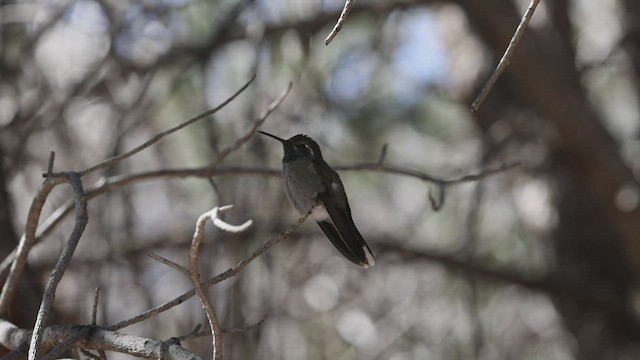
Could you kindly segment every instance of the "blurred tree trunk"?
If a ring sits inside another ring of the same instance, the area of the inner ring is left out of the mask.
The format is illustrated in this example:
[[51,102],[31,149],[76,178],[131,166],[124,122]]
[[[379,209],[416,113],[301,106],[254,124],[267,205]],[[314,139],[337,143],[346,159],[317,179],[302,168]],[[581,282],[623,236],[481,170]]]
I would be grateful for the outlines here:
[[[623,212],[616,206],[615,197],[623,186],[638,186],[631,171],[625,164],[618,151],[616,143],[608,133],[587,100],[576,68],[568,21],[567,1],[548,4],[551,8],[552,31],[542,32],[529,28],[518,48],[506,73],[500,82],[507,82],[521,102],[546,121],[557,133],[553,139],[546,139],[552,147],[550,163],[553,169],[550,173],[556,184],[556,203],[559,219],[553,238],[556,254],[556,267],[551,275],[566,285],[564,291],[551,295],[568,329],[572,332],[578,343],[577,359],[605,359],[638,358],[640,354],[640,329],[636,316],[630,307],[632,286],[640,271],[640,212],[637,207],[630,212]],[[458,1],[482,38],[491,49],[496,59],[500,58],[520,20],[521,14],[509,0],[466,1]],[[576,292],[603,299],[602,303],[577,302],[575,296],[563,296],[562,293]],[[628,0],[630,7],[638,7],[636,1]]]

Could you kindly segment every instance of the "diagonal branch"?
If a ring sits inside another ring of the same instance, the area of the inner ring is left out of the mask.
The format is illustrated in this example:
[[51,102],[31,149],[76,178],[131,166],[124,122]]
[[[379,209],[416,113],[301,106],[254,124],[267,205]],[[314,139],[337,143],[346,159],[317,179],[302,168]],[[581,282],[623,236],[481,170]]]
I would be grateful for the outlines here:
[[273,111],[282,103],[289,93],[292,87],[292,83],[290,81],[287,87],[267,108],[258,118],[248,130],[230,146],[222,150],[214,163],[208,168],[213,169],[222,162],[225,158],[238,149],[247,142],[256,131],[264,122]]
[[0,294],[0,315],[5,314],[9,304],[14,296],[18,280],[21,276],[26,264],[28,254],[36,242],[36,231],[39,219],[45,202],[49,194],[54,187],[66,181],[66,178],[60,177],[47,177],[41,186],[33,200],[29,211],[24,233],[12,259],[3,261],[3,265],[11,264],[10,272]]
[[353,6],[355,0],[346,0],[342,11],[337,22],[334,27],[330,33],[325,39],[325,45],[329,45],[329,44],[335,37],[341,29]]
[[[195,168],[167,169],[123,175],[119,175],[101,180],[87,190],[87,199],[91,199],[108,192],[144,181],[156,180],[163,178],[184,178],[188,177],[207,178],[215,176],[235,176],[244,175],[267,176],[281,176],[281,171],[277,169],[248,167],[207,167]],[[368,171],[386,173],[401,176],[413,177],[423,181],[435,184],[438,188],[437,202],[434,198],[435,210],[439,209],[444,200],[443,191],[445,187],[474,181],[509,170],[520,165],[517,161],[501,165],[494,168],[485,169],[477,173],[451,179],[442,178],[418,170],[410,169],[391,164],[377,162],[373,163],[365,163],[343,166],[336,166],[335,170],[348,171]],[[37,235],[36,242],[50,234],[53,230],[73,208],[73,202],[69,201],[57,208],[43,223],[40,231]],[[10,265],[17,254],[14,250],[0,265],[0,275]]]
[[540,1],[541,0],[531,0],[531,1],[517,28],[496,68],[486,83],[476,99],[472,103],[471,108],[472,112],[477,112],[498,79],[506,69],[510,62],[513,52],[520,41],[536,8]]
[[111,166],[118,162],[130,157],[150,146],[162,138],[187,126],[195,122],[213,114],[220,110],[229,104],[238,96],[247,89],[249,85],[253,82],[256,77],[255,75],[237,91],[222,103],[213,109],[208,110],[175,126],[156,135],[144,143],[131,150],[103,161],[80,172],[79,174],[81,177],[97,170]]
[[[232,268],[207,280],[206,282],[202,283],[203,288],[208,288],[231,277],[235,276],[244,269],[247,265],[267,251],[282,240],[286,238],[302,224],[310,214],[309,212],[299,218],[297,222],[291,225],[277,236],[273,238],[256,250],[249,256],[245,258]],[[117,330],[145,320],[170,309],[180,304],[194,296],[197,293],[193,289],[172,300],[131,318],[105,328],[109,330]]]
[[212,336],[213,352],[213,359],[218,360],[222,360],[222,340],[220,327],[214,310],[207,298],[205,291],[201,283],[200,276],[197,269],[199,248],[204,236],[204,230],[206,222],[209,219],[219,228],[226,231],[229,229],[233,232],[245,231],[253,222],[249,220],[243,224],[238,226],[231,225],[218,218],[218,214],[231,209],[232,205],[216,207],[209,211],[204,213],[198,218],[192,241],[189,257],[189,276],[192,282],[195,291],[207,316]]
[[66,179],[73,188],[76,216],[76,221],[75,226],[60,257],[49,278],[37,316],[29,349],[29,360],[35,360],[39,358],[38,355],[46,321],[55,298],[55,294],[58,284],[62,278],[67,267],[88,222],[87,205],[87,201],[81,181],[80,176],[76,173],[71,172],[66,174]]

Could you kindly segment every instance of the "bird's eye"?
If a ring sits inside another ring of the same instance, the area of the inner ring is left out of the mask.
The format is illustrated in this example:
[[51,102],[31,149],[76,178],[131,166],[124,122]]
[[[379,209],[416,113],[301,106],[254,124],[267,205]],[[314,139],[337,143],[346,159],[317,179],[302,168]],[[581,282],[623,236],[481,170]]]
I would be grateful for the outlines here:
[[307,152],[308,150],[308,153],[312,155],[314,154],[313,150],[308,144],[304,144],[304,147]]

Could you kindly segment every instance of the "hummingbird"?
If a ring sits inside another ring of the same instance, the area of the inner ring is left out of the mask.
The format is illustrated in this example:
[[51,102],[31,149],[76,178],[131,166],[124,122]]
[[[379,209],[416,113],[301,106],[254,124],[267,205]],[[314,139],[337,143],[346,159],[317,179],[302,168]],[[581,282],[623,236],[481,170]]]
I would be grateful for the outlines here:
[[289,200],[297,211],[302,215],[310,211],[312,216],[327,237],[343,256],[355,264],[366,268],[375,264],[375,260],[369,248],[354,223],[343,184],[338,174],[324,161],[318,144],[308,136],[301,134],[296,135],[286,140],[262,131],[257,132],[279,141],[283,145],[284,153],[282,161],[282,171],[286,193]]

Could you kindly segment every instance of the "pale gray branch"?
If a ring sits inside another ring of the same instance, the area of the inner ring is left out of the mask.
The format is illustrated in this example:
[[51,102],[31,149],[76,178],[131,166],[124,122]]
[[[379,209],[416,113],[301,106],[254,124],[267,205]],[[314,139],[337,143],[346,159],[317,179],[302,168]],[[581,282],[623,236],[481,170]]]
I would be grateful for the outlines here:
[[160,133],[156,135],[144,143],[131,150],[103,161],[80,172],[80,176],[83,176],[96,170],[108,167],[120,161],[132,156],[150,146],[164,137],[208,116],[212,115],[226,106],[230,103],[238,96],[248,88],[248,87],[254,80],[256,76],[255,75],[237,91],[222,103],[213,109],[208,110],[196,116],[185,121],[174,127]]
[[474,112],[478,111],[480,107],[486,98],[498,79],[509,65],[513,52],[519,43],[538,4],[539,4],[540,0],[531,0],[529,5],[509,43],[509,44],[498,64],[496,68],[482,89],[478,96],[473,102],[470,109]]
[[325,45],[328,45],[335,37],[341,29],[353,6],[354,0],[346,0],[343,9],[337,22],[334,27],[330,33],[325,39]]
[[225,158],[238,149],[249,140],[256,131],[276,108],[282,103],[289,93],[292,87],[292,83],[290,81],[288,85],[283,91],[254,122],[250,128],[246,131],[244,135],[239,138],[231,145],[221,151],[216,160],[209,168],[213,169],[222,162]]
[[[88,350],[103,350],[117,352],[143,358],[156,359],[194,360],[200,357],[176,343],[169,343],[158,340],[123,334],[93,326],[67,325],[54,325],[46,328],[43,333],[42,340],[43,347],[48,349],[53,348],[67,339],[71,339],[81,332],[87,332],[84,338],[80,337],[82,341],[72,344],[71,348],[78,348]],[[6,320],[0,319],[0,344],[8,349],[13,350],[8,356],[12,358],[19,358],[24,356],[24,352],[31,336],[31,331],[19,328]]]
[[26,264],[28,254],[37,241],[35,235],[39,219],[45,202],[49,194],[54,187],[66,181],[66,178],[56,177],[47,177],[41,186],[33,200],[29,211],[24,234],[22,237],[13,257],[10,261],[5,260],[3,263],[4,266],[11,264],[10,272],[4,284],[0,297],[0,315],[4,315],[10,302],[13,298],[17,284]]
[[[207,280],[202,285],[205,289],[226,279],[235,276],[240,272],[250,263],[283,239],[287,237],[306,220],[310,212],[299,218],[297,222],[291,225],[277,236],[273,238],[259,248],[232,268]],[[105,328],[111,330],[117,330],[142,321],[172,308],[182,303],[195,295],[195,291],[193,289],[172,300],[131,318]]]
[[58,284],[62,278],[70,260],[73,255],[88,222],[87,205],[87,201],[79,175],[70,171],[65,177],[73,189],[76,217],[76,223],[62,253],[49,278],[37,316],[29,349],[29,360],[37,360],[45,324],[51,308],[55,299],[55,294]]

